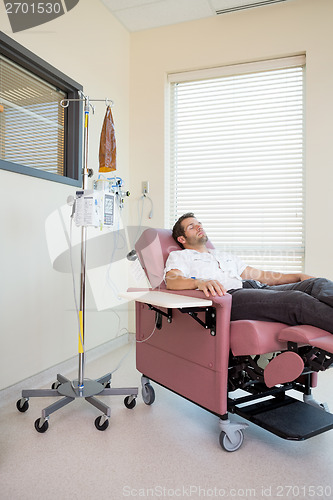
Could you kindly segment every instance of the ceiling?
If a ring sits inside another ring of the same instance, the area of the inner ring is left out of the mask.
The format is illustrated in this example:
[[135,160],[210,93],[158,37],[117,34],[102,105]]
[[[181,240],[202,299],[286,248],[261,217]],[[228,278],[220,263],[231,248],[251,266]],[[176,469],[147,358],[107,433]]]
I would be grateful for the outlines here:
[[294,1],[292,0],[100,0],[125,27],[128,31],[132,32],[195,20],[246,9],[254,7],[258,8],[276,3]]

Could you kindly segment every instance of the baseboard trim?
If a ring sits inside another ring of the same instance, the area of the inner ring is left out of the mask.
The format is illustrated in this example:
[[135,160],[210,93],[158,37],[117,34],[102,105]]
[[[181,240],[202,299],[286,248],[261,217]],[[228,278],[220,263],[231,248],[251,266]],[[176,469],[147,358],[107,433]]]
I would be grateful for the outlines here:
[[[55,380],[57,373],[61,373],[65,376],[75,370],[78,365],[78,354],[72,358],[51,367],[41,372],[11,386],[0,390],[0,408],[7,404],[19,399],[23,389],[40,388],[44,386],[50,386]],[[86,352],[86,362],[88,363],[97,359],[129,343],[132,336],[131,334],[126,333],[90,350]]]

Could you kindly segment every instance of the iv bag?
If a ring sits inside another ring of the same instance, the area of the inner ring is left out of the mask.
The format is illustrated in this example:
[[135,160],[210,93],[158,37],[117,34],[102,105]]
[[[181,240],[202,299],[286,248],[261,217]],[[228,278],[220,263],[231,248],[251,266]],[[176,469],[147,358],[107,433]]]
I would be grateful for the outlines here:
[[116,148],[115,129],[111,109],[108,105],[106,112],[102,128],[100,141],[99,158],[99,172],[108,172],[116,170]]

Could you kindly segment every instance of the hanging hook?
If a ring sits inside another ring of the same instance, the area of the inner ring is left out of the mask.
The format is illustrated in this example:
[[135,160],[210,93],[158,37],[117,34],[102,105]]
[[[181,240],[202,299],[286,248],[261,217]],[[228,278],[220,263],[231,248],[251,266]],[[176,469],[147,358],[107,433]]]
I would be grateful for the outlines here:
[[105,103],[107,107],[113,107],[114,103],[113,101],[107,98],[105,98]]
[[64,99],[60,101],[60,105],[64,108],[67,108],[69,105],[69,100],[65,99]]

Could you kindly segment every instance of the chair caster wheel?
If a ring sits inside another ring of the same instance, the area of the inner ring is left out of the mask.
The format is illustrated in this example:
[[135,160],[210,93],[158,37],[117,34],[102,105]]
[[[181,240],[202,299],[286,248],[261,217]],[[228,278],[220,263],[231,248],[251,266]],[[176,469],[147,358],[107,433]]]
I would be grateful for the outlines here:
[[222,448],[226,451],[230,452],[237,451],[241,446],[243,442],[244,438],[244,434],[242,430],[236,430],[234,434],[235,438],[234,442],[231,441],[228,436],[224,431],[221,431],[219,438],[219,441]]
[[18,400],[16,404],[17,410],[23,413],[27,411],[29,408],[29,401],[23,398],[19,400]]
[[54,382],[51,386],[51,389],[59,389],[57,388],[61,385],[59,381]]
[[136,400],[135,398],[131,399],[133,397],[131,396],[127,396],[124,400],[124,405],[129,409],[133,409],[136,405]]
[[95,420],[95,426],[99,431],[103,431],[107,429],[109,425],[109,421],[106,417],[106,420],[102,423],[101,423],[104,416],[103,415],[98,417]]
[[41,433],[45,433],[48,429],[49,425],[47,420],[45,420],[43,424],[40,427],[41,419],[42,418],[40,418],[36,420],[34,424],[37,431],[37,432]]
[[155,399],[155,392],[152,386],[148,383],[146,384],[144,384],[142,388],[142,396],[143,400],[146,405],[150,405],[154,403]]

